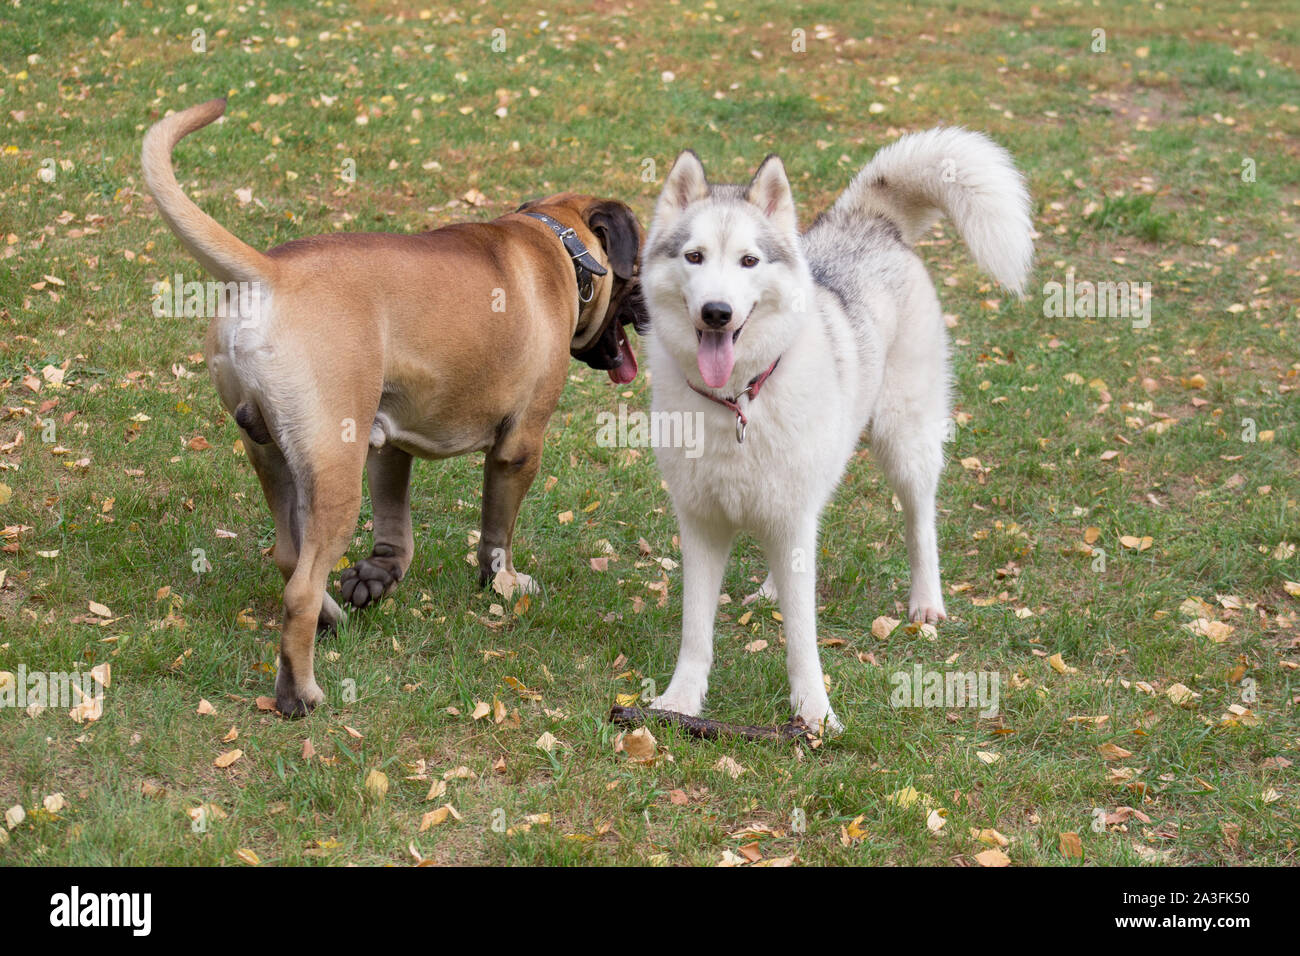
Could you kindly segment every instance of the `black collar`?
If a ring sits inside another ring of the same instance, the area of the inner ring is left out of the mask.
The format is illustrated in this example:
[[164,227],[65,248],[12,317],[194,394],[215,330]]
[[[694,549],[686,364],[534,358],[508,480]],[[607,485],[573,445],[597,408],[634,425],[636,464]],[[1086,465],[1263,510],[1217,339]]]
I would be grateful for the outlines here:
[[566,252],[574,262],[580,300],[583,304],[590,302],[594,294],[592,276],[604,276],[608,271],[593,257],[572,228],[566,226],[549,216],[535,212],[522,213],[543,223],[561,240]]

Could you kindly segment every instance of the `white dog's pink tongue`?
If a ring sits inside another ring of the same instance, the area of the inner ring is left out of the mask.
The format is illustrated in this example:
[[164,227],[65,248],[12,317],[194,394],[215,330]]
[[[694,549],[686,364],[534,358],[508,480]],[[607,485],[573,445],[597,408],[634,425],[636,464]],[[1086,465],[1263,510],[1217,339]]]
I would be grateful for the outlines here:
[[708,386],[718,388],[725,386],[731,374],[734,364],[734,356],[732,334],[732,330],[715,331],[707,330],[702,332],[699,341],[697,357],[698,367],[703,379]]

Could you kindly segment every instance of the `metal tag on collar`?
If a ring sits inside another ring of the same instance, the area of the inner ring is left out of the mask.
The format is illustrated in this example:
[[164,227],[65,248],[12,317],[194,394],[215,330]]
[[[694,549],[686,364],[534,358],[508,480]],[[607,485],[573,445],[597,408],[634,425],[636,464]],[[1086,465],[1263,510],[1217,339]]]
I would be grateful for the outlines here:
[[590,302],[594,296],[594,285],[591,274],[583,268],[580,268],[578,278],[578,289],[580,302],[586,304]]
[[738,444],[743,444],[747,427],[747,417],[740,408],[738,403],[743,398],[749,396],[752,390],[751,384],[730,400],[736,409],[736,435]]
[[[737,431],[737,442],[743,445],[747,426],[747,418],[738,407],[736,412],[737,418],[736,433]],[[753,387],[753,381],[730,401],[734,403],[738,404],[741,398],[752,397]]]

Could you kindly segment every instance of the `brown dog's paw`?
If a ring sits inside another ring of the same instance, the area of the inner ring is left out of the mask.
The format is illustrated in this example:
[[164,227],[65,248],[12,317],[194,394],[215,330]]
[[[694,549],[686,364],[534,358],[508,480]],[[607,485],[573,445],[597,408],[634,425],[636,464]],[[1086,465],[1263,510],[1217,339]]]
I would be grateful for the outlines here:
[[377,554],[372,555],[345,569],[340,576],[340,587],[344,602],[359,610],[374,603],[394,589],[403,576],[404,571],[400,557]]
[[324,693],[313,681],[309,686],[300,691],[295,691],[291,689],[282,689],[277,685],[276,698],[276,710],[282,715],[291,719],[306,717],[319,704],[324,701]]

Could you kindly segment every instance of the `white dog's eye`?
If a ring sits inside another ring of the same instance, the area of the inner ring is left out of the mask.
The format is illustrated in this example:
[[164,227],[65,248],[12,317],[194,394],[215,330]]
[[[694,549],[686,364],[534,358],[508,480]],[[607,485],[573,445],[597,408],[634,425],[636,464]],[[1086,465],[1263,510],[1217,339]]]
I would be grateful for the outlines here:
[[687,262],[691,264],[700,264],[703,260],[703,253],[693,250],[692,251],[686,252],[684,257]]
[[751,255],[746,255],[741,258],[740,263],[744,268],[753,268],[759,263],[759,259],[755,256]]

